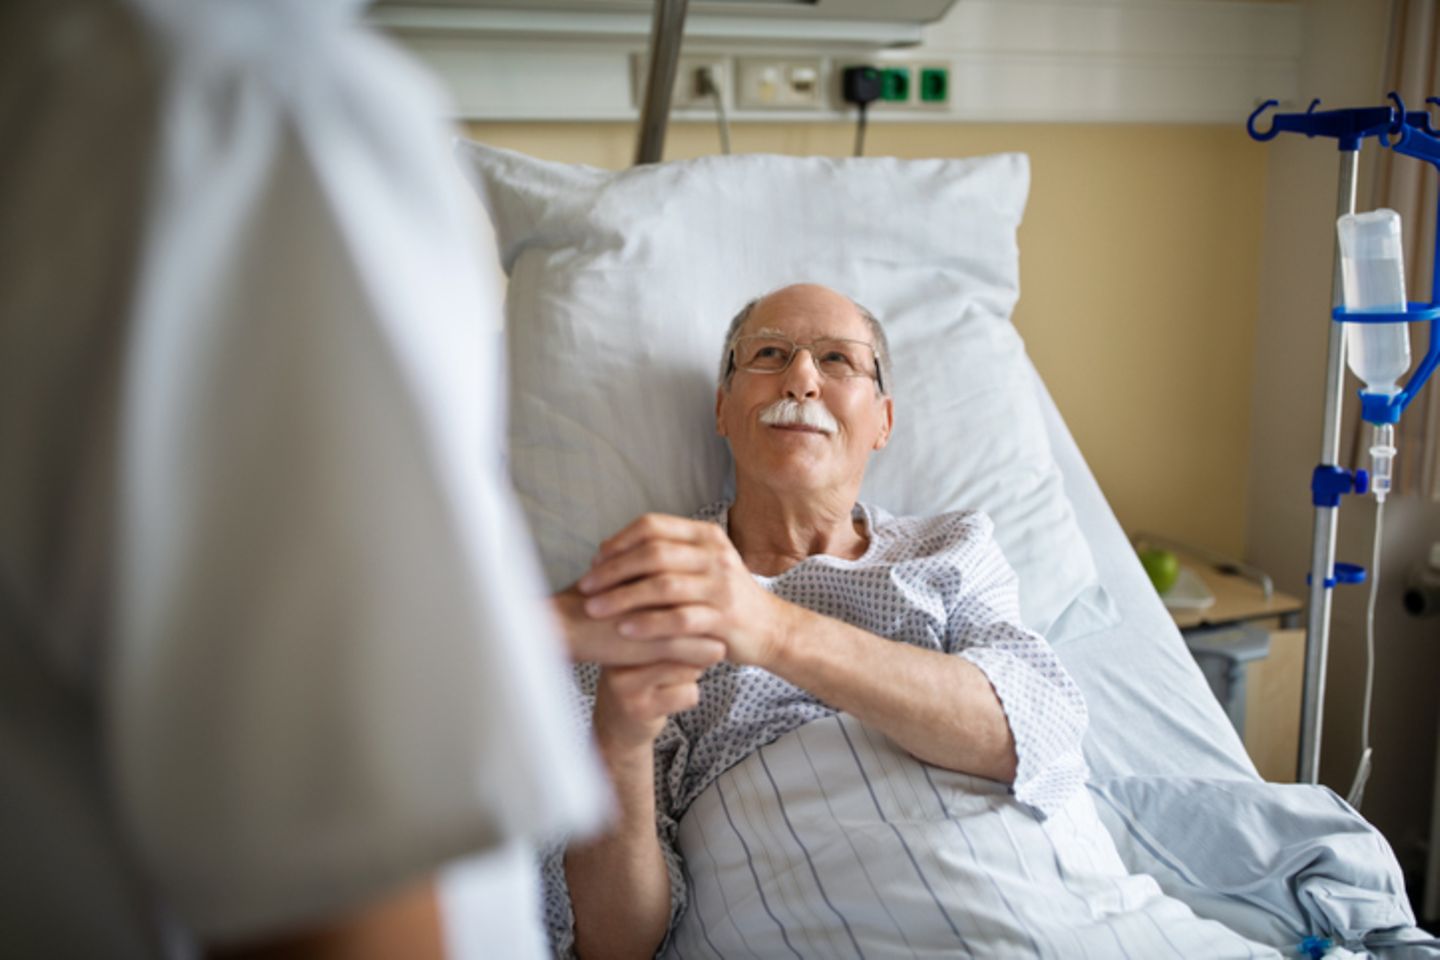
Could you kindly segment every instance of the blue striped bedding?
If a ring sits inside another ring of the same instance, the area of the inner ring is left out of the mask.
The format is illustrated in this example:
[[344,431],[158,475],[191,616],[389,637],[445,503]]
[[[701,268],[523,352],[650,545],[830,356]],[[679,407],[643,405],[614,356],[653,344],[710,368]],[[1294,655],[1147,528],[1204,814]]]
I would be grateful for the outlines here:
[[674,958],[801,957],[1064,957],[1068,958],[1277,957],[1276,951],[1197,915],[1146,875],[1127,872],[1088,792],[1079,791],[1061,811],[1043,821],[1013,799],[1004,785],[922,764],[878,732],[845,713],[795,729],[728,770],[695,801],[679,824],[679,842],[693,896],[663,955]]

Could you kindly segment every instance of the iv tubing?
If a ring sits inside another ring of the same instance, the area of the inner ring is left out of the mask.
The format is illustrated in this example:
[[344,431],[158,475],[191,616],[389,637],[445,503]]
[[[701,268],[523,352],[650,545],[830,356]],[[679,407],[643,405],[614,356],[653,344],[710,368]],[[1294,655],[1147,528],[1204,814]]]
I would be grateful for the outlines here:
[[1383,538],[1384,499],[1377,499],[1375,512],[1370,583],[1366,614],[1366,671],[1364,701],[1362,717],[1362,752],[1352,784],[1346,798],[1347,802],[1358,810],[1363,802],[1364,790],[1372,768],[1372,748],[1370,742],[1370,726],[1374,679],[1375,652],[1374,633],[1376,601],[1380,574],[1381,549]]

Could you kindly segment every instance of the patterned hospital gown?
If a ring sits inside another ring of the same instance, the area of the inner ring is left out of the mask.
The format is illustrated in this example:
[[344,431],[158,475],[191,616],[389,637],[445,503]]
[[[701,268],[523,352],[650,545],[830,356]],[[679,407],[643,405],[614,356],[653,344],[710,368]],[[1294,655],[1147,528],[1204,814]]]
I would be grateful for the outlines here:
[[[815,554],[776,577],[756,576],[757,582],[779,597],[888,639],[967,658],[986,674],[1002,703],[1015,741],[1018,765],[1012,792],[1040,818],[1060,808],[1085,782],[1087,771],[1080,747],[1088,716],[1080,692],[1044,639],[1020,625],[1016,576],[993,538],[993,523],[985,514],[967,510],[927,518],[895,517],[875,507],[857,503],[853,513],[870,537],[866,552],[856,560]],[[675,844],[678,821],[694,800],[722,773],[758,749],[800,726],[839,712],[804,690],[759,667],[719,663],[701,676],[699,705],[670,719],[655,744],[658,832],[670,875],[672,930],[689,898]],[[562,845],[547,852],[544,865],[546,923],[557,957],[573,953],[573,916],[564,876]],[[592,706],[599,668],[586,663],[575,668],[586,718]],[[729,503],[721,502],[702,509],[695,518],[727,526]]]

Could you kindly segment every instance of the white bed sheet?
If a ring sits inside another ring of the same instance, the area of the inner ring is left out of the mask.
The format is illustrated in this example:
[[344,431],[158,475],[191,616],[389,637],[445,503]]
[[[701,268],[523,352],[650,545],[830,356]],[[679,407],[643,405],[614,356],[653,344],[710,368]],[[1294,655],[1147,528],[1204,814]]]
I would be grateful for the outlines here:
[[1031,366],[1053,452],[1082,531],[1093,553],[1101,584],[1119,613],[1113,626],[1071,632],[1063,615],[1047,636],[1085,694],[1091,715],[1085,753],[1095,779],[1133,775],[1174,775],[1258,780],[1258,774],[1138,561],[1134,551],[1047,390]]

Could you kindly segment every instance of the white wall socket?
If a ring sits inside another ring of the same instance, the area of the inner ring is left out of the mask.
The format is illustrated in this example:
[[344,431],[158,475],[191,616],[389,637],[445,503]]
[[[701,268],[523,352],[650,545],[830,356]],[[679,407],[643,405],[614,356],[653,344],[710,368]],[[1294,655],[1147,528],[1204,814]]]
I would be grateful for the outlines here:
[[742,109],[821,109],[824,98],[823,63],[819,58],[743,58],[738,61],[736,93],[736,105]]
[[[672,90],[671,109],[688,109],[714,107],[713,97],[703,90],[700,80],[701,69],[709,68],[716,79],[722,100],[728,107],[733,100],[730,88],[729,58],[715,55],[681,55],[678,60],[674,86]],[[637,107],[643,104],[648,74],[648,59],[642,53],[633,56],[634,98]]]

